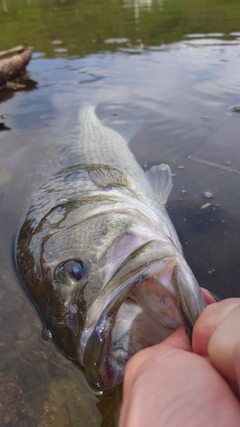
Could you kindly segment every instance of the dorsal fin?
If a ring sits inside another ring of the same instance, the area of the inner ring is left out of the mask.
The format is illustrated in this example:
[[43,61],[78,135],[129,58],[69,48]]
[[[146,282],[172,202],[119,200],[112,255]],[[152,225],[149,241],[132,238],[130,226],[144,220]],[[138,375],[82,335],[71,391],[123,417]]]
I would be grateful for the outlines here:
[[97,169],[92,169],[89,173],[91,180],[99,186],[101,187],[108,188],[119,186],[129,187],[131,185],[130,184],[126,177],[122,172],[115,168],[110,167],[106,165],[98,165]]
[[173,188],[171,171],[169,166],[165,164],[159,164],[161,165],[154,166],[149,170],[146,173],[147,178],[148,178],[155,193],[159,200],[164,204],[166,204],[172,188],[172,186]]
[[131,140],[138,130],[141,124],[141,120],[129,120],[129,118],[124,115],[125,116],[112,116],[105,119],[101,121],[103,125],[112,129],[121,135],[127,143]]

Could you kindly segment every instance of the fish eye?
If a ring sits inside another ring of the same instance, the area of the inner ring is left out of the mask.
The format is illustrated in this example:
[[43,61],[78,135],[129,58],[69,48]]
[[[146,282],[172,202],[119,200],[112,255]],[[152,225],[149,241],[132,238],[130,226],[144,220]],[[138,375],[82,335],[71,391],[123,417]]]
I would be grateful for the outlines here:
[[60,279],[65,281],[70,279],[70,285],[74,282],[78,281],[83,277],[85,272],[85,268],[84,264],[81,260],[77,259],[73,259],[75,260],[70,260],[64,263],[59,267],[58,267],[56,272],[58,277],[60,275]]

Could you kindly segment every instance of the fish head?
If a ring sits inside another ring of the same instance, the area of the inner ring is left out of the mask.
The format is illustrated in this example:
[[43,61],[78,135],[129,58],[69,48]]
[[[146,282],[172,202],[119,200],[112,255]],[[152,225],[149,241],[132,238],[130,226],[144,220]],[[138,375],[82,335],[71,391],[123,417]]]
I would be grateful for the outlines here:
[[[110,192],[101,199],[101,195],[81,199],[63,199],[48,206],[37,201],[28,214],[19,235],[18,242],[17,259],[19,272],[31,298],[37,307],[46,327],[61,351],[84,367],[89,382],[97,389],[110,388],[122,381],[125,366],[130,357],[141,349],[161,342],[179,326],[184,324],[189,335],[197,318],[205,306],[199,287],[190,269],[170,238],[140,211],[114,199],[115,195]],[[40,211],[44,205],[44,212]]]

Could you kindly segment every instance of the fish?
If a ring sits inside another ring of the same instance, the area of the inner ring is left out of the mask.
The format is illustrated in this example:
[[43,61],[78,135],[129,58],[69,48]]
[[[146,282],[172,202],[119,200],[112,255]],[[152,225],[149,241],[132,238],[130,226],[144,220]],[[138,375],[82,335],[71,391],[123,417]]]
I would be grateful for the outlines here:
[[83,367],[89,384],[97,391],[113,387],[123,380],[126,363],[137,351],[161,342],[182,324],[189,336],[198,317],[206,305],[198,284],[184,257],[181,245],[174,227],[167,213],[165,206],[173,185],[170,167],[166,164],[154,165],[145,173],[127,146],[140,124],[117,116],[102,120],[98,119],[94,105],[80,108],[78,116],[78,139],[61,154],[68,158],[68,165],[59,169],[33,195],[30,207],[18,235],[17,244],[17,269],[22,283],[40,315],[44,326],[44,337],[51,339],[65,355]]

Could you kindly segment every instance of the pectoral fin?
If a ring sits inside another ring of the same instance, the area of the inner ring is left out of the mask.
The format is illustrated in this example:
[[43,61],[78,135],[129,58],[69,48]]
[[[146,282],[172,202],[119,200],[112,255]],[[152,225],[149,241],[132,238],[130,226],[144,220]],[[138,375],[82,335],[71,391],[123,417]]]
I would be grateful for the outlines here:
[[125,175],[120,171],[118,169],[109,167],[105,165],[98,165],[91,169],[89,173],[91,180],[99,186],[105,188],[118,187],[120,186],[129,187],[130,185]]
[[151,184],[152,187],[156,195],[160,201],[164,204],[166,204],[172,188],[172,186],[173,188],[171,171],[169,166],[165,164],[159,164],[161,165],[154,166],[149,170],[146,173],[146,175]]

